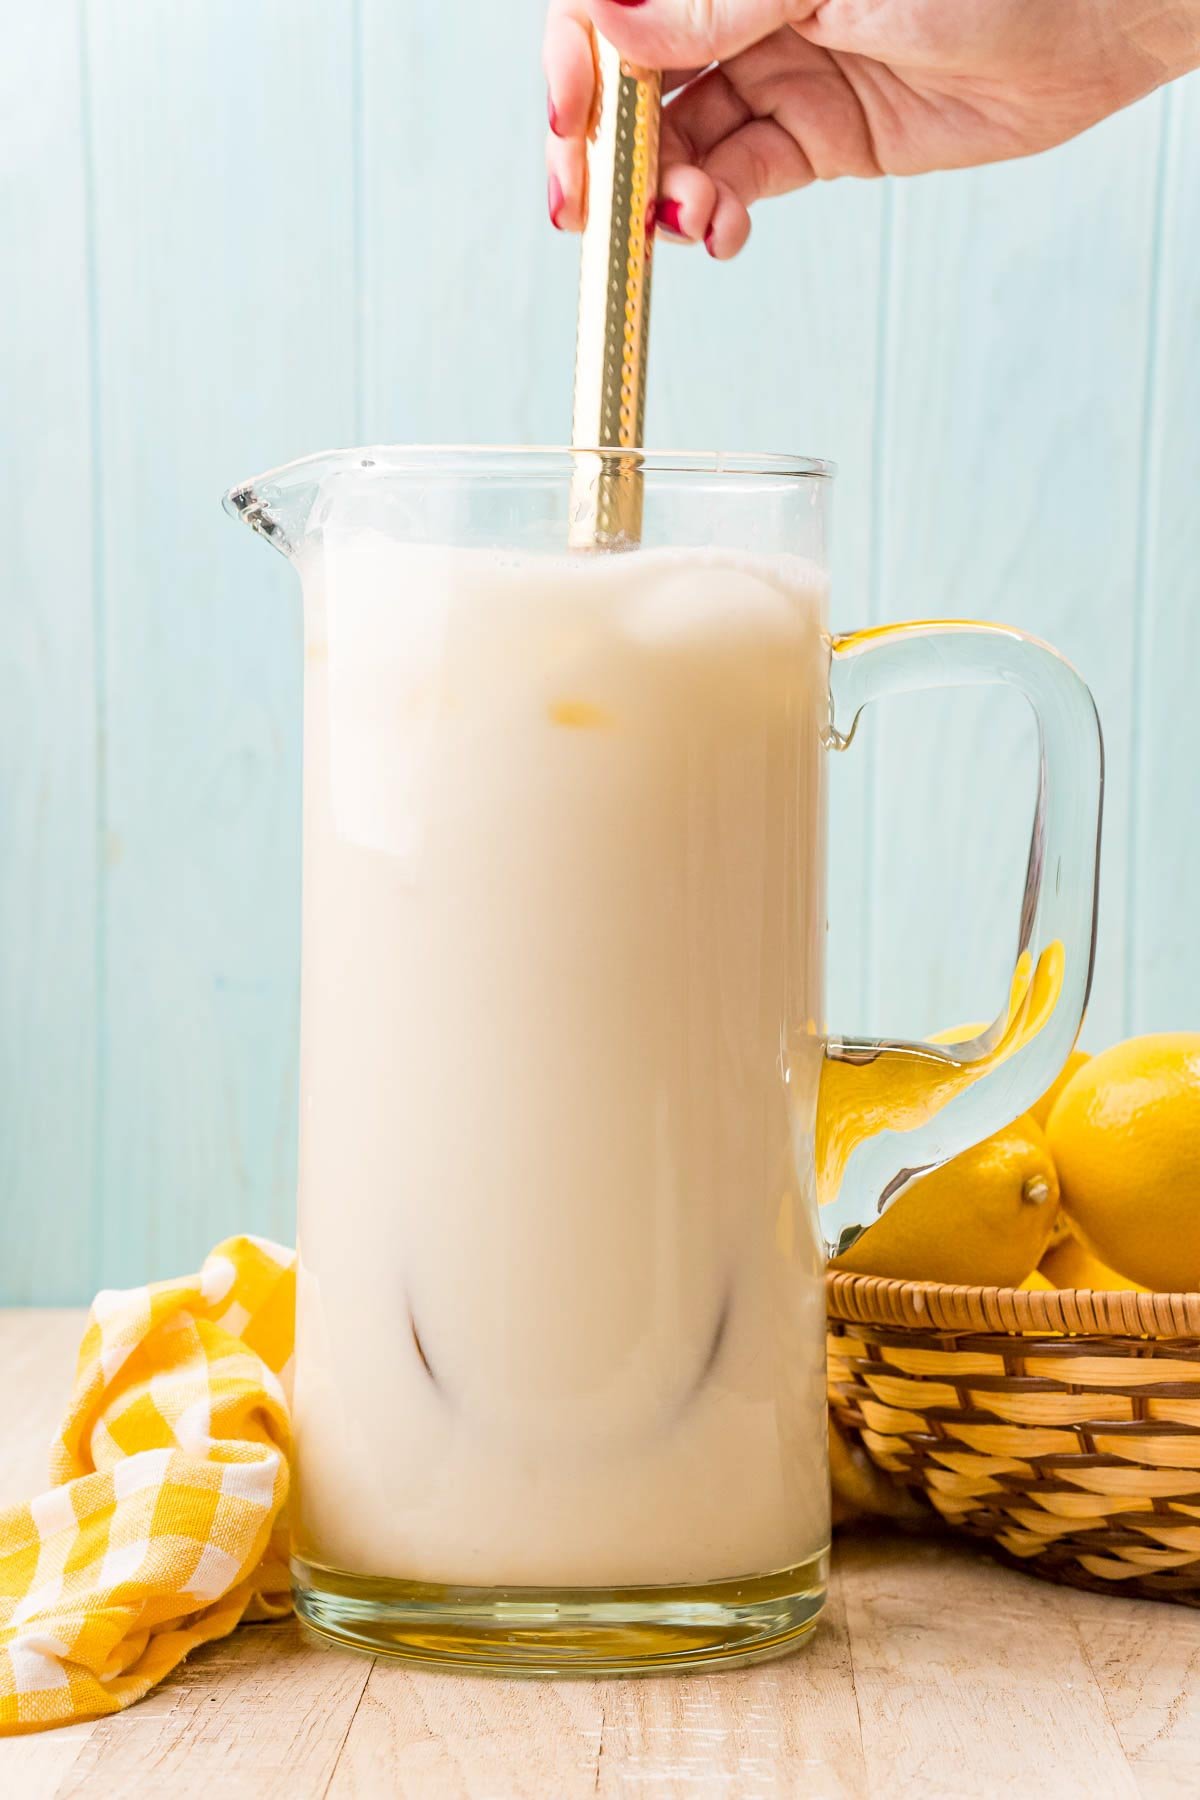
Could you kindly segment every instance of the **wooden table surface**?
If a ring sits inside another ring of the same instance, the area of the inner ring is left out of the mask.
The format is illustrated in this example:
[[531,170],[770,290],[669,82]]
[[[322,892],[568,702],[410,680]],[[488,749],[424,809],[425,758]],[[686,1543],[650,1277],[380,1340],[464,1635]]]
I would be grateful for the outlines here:
[[[425,1800],[567,1800],[595,1795],[643,1800],[772,1800],[778,1796],[828,1796],[846,1800],[1024,1795],[1053,1800],[1157,1800],[1200,1793],[1200,1616],[1186,1608],[1071,1593],[995,1566],[965,1546],[871,1532],[839,1539],[828,1610],[815,1640],[790,1659],[737,1672],[635,1681],[511,1682],[413,1672],[391,1662],[327,1650],[306,1639],[294,1622],[248,1628],[201,1651],[144,1702],[111,1719],[0,1742],[0,1794],[22,1800],[165,1795],[247,1800],[412,1796]],[[0,1312],[0,1504],[45,1486],[45,1451],[66,1392],[82,1315],[74,1312]]]

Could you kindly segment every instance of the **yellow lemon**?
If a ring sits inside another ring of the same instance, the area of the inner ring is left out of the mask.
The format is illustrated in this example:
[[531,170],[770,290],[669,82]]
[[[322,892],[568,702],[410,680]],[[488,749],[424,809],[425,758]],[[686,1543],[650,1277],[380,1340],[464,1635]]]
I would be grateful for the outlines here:
[[1070,1223],[1060,1205],[1052,1226],[1045,1255],[1049,1255],[1052,1250],[1064,1239],[1073,1235],[1071,1231]]
[[1087,1052],[1075,1048],[1069,1055],[1059,1075],[1038,1101],[1029,1109],[1038,1124],[1045,1130],[1052,1110],[1059,1096],[1072,1078],[1090,1059]]
[[[1088,1052],[1075,1048],[1070,1053],[1059,1074],[1039,1099],[1028,1110],[1039,1126],[1045,1131],[1050,1114],[1059,1095],[1073,1076],[1090,1058]],[[972,1022],[934,1034],[929,1041],[938,1044],[964,1040],[982,1033],[987,1027],[984,1023]]]
[[842,1430],[831,1416],[829,1423],[830,1482],[833,1490],[834,1524],[840,1524],[864,1514],[877,1514],[899,1519],[916,1520],[928,1517],[928,1509],[904,1488],[894,1485],[887,1475],[872,1462],[861,1442]]
[[945,1029],[931,1035],[928,1041],[937,1044],[948,1044],[958,1041],[965,1041],[975,1038],[986,1030],[989,1022],[974,1021]]
[[1055,1291],[1055,1283],[1047,1278],[1039,1269],[1035,1269],[1018,1285],[1024,1291]]
[[1181,1032],[1133,1038],[1093,1057],[1067,1084],[1051,1112],[1047,1133],[1062,1182],[1064,1208],[1080,1238],[1096,1257],[1147,1287],[1165,1291],[1200,1288],[1200,1032]]
[[1062,1234],[1055,1233],[1039,1265],[1040,1272],[1050,1286],[1058,1289],[1081,1288],[1096,1290],[1137,1289],[1138,1285],[1097,1259],[1071,1230],[1069,1224]]
[[1002,1131],[912,1184],[832,1266],[852,1272],[906,1279],[989,1285],[1017,1285],[1037,1267],[1050,1237],[1059,1202],[1058,1179],[1045,1135],[1027,1113]]
[[[822,1065],[815,1135],[815,1154],[818,1198],[822,1206],[837,1196],[850,1157],[859,1143],[883,1131],[906,1132],[922,1126],[958,1094],[1008,1059],[1046,1025],[1061,991],[1064,962],[1062,944],[1057,939],[1042,950],[1035,964],[1029,951],[1022,952],[1014,971],[1002,1032],[992,1048],[971,1062],[961,1063],[929,1044],[830,1043]],[[953,1033],[943,1032],[941,1042],[953,1042]]]

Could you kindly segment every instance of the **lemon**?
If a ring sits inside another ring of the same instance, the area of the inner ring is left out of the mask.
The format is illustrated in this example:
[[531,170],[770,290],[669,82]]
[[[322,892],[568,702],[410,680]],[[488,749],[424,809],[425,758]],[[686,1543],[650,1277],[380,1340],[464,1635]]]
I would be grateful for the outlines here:
[[1133,1038],[1093,1057],[1066,1085],[1049,1116],[1048,1135],[1062,1183],[1064,1208],[1080,1238],[1096,1257],[1147,1287],[1166,1291],[1200,1288],[1200,1032],[1181,1032]]
[[1051,1113],[1059,1096],[1072,1078],[1091,1059],[1087,1052],[1076,1049],[1071,1052],[1058,1076],[1038,1101],[1029,1109],[1038,1124],[1045,1130]]
[[1049,1280],[1047,1284],[1059,1289],[1084,1288],[1095,1290],[1135,1289],[1139,1285],[1097,1259],[1070,1229],[1069,1224],[1061,1235],[1055,1234],[1039,1265],[1040,1273]]
[[988,1027],[989,1022],[974,1021],[945,1029],[932,1034],[928,1041],[939,1045],[970,1040],[982,1034]]
[[1003,1130],[912,1184],[832,1266],[851,1272],[907,1279],[987,1285],[1017,1285],[1037,1267],[1050,1237],[1058,1207],[1059,1184],[1047,1140],[1028,1113]]
[[871,1460],[862,1444],[841,1429],[831,1416],[829,1423],[830,1472],[834,1506],[834,1524],[840,1524],[864,1514],[877,1514],[899,1519],[916,1520],[928,1517],[927,1509],[907,1490],[894,1484]]
[[[1061,943],[1057,939],[1042,950],[1035,964],[1028,949],[1022,953],[1014,971],[1002,1032],[990,1049],[972,1061],[963,1063],[927,1044],[831,1043],[822,1065],[815,1137],[815,1154],[818,1198],[822,1206],[837,1197],[848,1162],[858,1144],[883,1131],[905,1132],[922,1126],[960,1093],[1008,1059],[1043,1028],[1055,1005],[1062,986],[1064,961]],[[952,1042],[953,1033],[943,1032],[941,1042]]]
[[[1028,1110],[1037,1123],[1044,1131],[1057,1098],[1073,1075],[1090,1059],[1088,1052],[1075,1048],[1069,1055],[1060,1072],[1054,1081]],[[929,1041],[938,1044],[964,1040],[978,1035],[987,1028],[985,1023],[972,1022],[934,1034]]]
[[1018,1285],[1023,1291],[1055,1291],[1056,1284],[1042,1273],[1040,1269],[1035,1269]]

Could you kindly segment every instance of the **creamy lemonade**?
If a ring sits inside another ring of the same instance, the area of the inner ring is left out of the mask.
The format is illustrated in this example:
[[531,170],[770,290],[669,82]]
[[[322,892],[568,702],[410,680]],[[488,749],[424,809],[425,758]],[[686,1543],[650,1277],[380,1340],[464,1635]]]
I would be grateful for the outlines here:
[[306,669],[300,1273],[297,1358],[297,1554],[322,1567],[414,1582],[571,1588],[720,1581],[792,1569],[823,1553],[827,1538],[822,1259],[809,1171],[821,1042],[824,909],[822,730],[827,710],[823,573],[804,560],[687,550],[555,557],[415,546],[361,530],[323,533],[305,545]]

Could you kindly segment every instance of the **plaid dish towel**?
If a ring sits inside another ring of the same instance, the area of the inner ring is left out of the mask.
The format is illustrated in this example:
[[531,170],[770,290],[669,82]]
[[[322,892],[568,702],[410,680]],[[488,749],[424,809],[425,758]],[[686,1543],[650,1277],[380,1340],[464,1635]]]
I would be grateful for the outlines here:
[[229,1633],[243,1618],[281,1617],[291,1609],[283,1510],[288,1488],[290,1434],[288,1398],[294,1323],[295,1253],[262,1239],[238,1236],[216,1247],[198,1275],[96,1296],[82,1343],[68,1413],[51,1455],[51,1487],[29,1503],[0,1512],[0,1736],[113,1713],[142,1697],[196,1646]]

